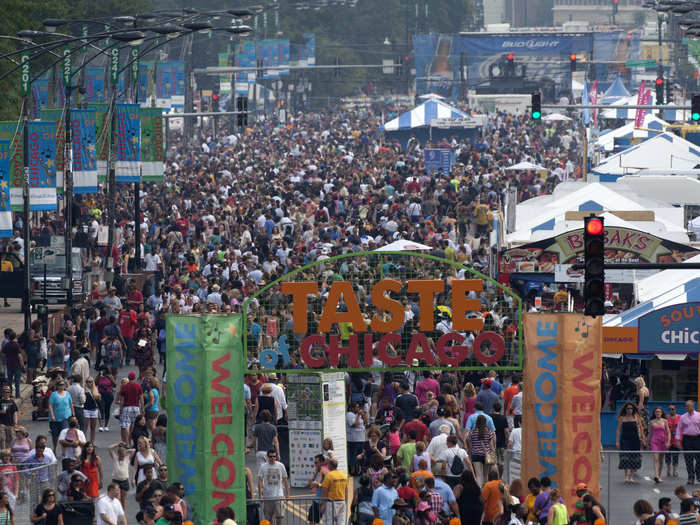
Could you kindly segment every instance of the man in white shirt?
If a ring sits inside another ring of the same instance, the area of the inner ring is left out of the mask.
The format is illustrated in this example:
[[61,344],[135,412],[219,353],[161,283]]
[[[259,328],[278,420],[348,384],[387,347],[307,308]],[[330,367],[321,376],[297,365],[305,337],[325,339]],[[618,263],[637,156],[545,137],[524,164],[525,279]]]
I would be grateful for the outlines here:
[[[446,448],[436,459],[439,461],[443,461],[446,463],[447,471],[446,481],[451,488],[458,484],[461,474],[465,470],[473,470],[470,460],[466,451],[458,446],[458,443],[456,435],[449,435],[446,440]],[[459,457],[462,464],[461,468],[453,468],[456,457]]]
[[426,452],[430,455],[432,460],[435,461],[441,456],[442,452],[446,450],[447,446],[446,442],[449,434],[450,436],[450,426],[444,424],[439,427],[439,434],[432,438],[426,450]]
[[522,430],[521,427],[517,427],[510,432],[508,441],[507,448],[515,452],[521,452],[521,434]]
[[284,390],[280,386],[276,384],[277,378],[276,374],[273,373],[268,375],[268,384],[272,384],[271,385],[273,389],[271,394],[273,398],[275,398],[277,402],[277,408],[275,416],[275,421],[278,422],[282,419],[286,419],[287,407],[288,407]]
[[107,494],[101,497],[97,501],[97,525],[119,525],[119,523],[127,525],[127,521],[124,512],[123,508],[119,499],[120,489],[116,483],[112,483],[108,485]]

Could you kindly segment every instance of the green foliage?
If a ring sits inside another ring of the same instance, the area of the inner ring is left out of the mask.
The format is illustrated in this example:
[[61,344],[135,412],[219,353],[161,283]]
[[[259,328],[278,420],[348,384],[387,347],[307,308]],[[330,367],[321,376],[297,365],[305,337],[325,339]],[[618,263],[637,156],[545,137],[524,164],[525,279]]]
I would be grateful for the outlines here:
[[[150,9],[150,0],[100,0],[96,2],[89,0],[24,0],[3,0],[3,15],[0,19],[0,35],[15,36],[18,31],[25,29],[44,30],[41,21],[47,18],[84,19],[107,19],[113,16],[143,12]],[[19,73],[15,73],[0,82],[0,90],[3,94],[0,104],[0,120],[9,120],[18,118],[21,103],[18,86]],[[20,49],[21,43],[15,41],[0,39],[0,54],[10,53]],[[0,60],[0,75],[4,74],[15,66],[7,58]],[[79,35],[79,23],[78,25],[61,27],[58,31]],[[42,68],[47,66],[50,62],[46,57],[32,63],[33,68]],[[38,37],[37,43],[51,41],[50,37]],[[97,26],[92,26],[91,31],[97,30]]]

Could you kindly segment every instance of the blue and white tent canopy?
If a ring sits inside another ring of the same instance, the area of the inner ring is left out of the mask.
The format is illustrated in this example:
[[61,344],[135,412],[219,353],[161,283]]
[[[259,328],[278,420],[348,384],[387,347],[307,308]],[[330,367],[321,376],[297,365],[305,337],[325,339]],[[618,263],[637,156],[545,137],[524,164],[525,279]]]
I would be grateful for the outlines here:
[[390,121],[383,126],[383,131],[390,131],[405,130],[425,126],[429,126],[432,119],[441,118],[467,118],[466,114],[440,100],[435,99],[431,99],[407,112]]
[[644,116],[644,121],[640,129],[636,128],[633,121],[616,129],[601,133],[596,143],[597,148],[607,151],[613,151],[615,144],[615,139],[649,138],[663,132],[665,127],[670,124],[656,117],[655,115],[649,113]]
[[622,98],[631,96],[629,92],[626,88],[620,76],[618,76],[608,89],[605,92],[602,97],[601,104],[610,104]]

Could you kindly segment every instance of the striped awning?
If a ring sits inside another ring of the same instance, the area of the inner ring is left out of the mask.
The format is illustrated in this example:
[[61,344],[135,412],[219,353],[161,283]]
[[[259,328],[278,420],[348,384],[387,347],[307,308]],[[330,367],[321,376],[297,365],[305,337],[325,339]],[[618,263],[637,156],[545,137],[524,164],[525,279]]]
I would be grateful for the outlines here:
[[431,99],[407,112],[390,121],[383,126],[383,131],[393,131],[410,129],[423,126],[429,126],[432,119],[443,118],[467,118],[466,114],[440,100]]

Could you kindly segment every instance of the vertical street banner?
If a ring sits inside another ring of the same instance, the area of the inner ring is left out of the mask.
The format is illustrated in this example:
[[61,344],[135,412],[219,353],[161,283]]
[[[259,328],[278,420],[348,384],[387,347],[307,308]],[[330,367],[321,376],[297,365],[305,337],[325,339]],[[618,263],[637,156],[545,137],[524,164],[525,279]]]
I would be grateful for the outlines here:
[[[635,128],[638,128],[642,126],[646,112],[645,110],[637,108],[635,115]],[[638,91],[637,98],[637,105],[641,105],[644,98],[645,89],[645,80],[642,80]]]
[[105,72],[104,68],[92,67],[88,67],[86,71],[86,98],[89,103],[101,103],[105,101]]
[[167,387],[168,411],[167,461],[170,475],[183,483],[195,516],[195,523],[211,523],[218,507],[232,506],[239,521],[245,522],[245,450],[243,416],[243,352],[241,334],[241,319],[240,315],[226,316],[167,315],[166,320],[166,352],[169,375]]
[[23,210],[24,161],[23,146],[23,134],[21,124],[15,121],[0,121],[0,140],[8,140],[11,144],[10,173],[10,192],[11,210],[17,212]]
[[65,142],[66,138],[65,131],[64,109],[52,109],[42,108],[40,115],[42,121],[49,121],[57,123],[56,138],[56,188],[57,194],[63,194],[64,188],[65,151]]
[[73,109],[71,113],[71,117],[73,184],[73,193],[79,194],[98,193],[98,181],[96,131],[96,111],[92,109]]
[[105,182],[107,178],[107,174],[109,155],[110,137],[111,129],[110,131],[109,104],[94,103],[88,105],[88,109],[95,110],[96,149],[97,147],[97,169],[99,182]]
[[162,108],[140,108],[141,128],[141,155],[142,163],[141,180],[144,182],[162,182],[164,174],[164,144]]
[[580,314],[535,314],[527,313],[524,326],[526,359],[523,376],[523,423],[522,478],[549,476],[560,490],[571,511],[576,500],[575,488],[578,483],[585,483],[594,496],[599,496],[601,430],[600,425],[600,386],[602,362],[602,333],[600,317],[594,319]]
[[33,121],[28,123],[28,154],[30,211],[36,211],[57,210],[56,178],[56,122]]
[[307,61],[307,65],[315,65],[315,33],[305,33],[301,36],[305,39],[305,49],[304,56]]
[[116,145],[116,179],[117,183],[131,183],[140,182],[140,108],[138,104],[116,104],[116,135],[115,139]]
[[10,183],[11,145],[10,140],[0,140],[0,238],[11,238],[13,233],[12,214],[10,206]]

